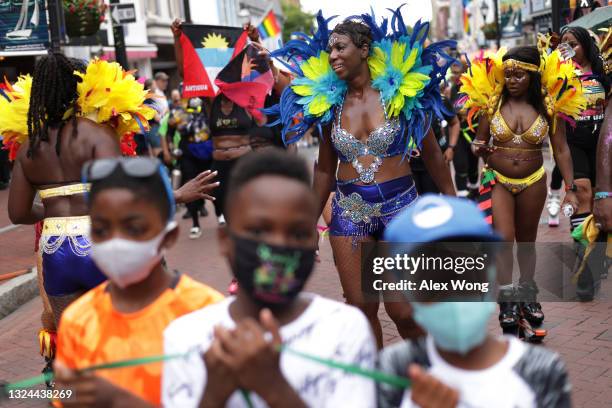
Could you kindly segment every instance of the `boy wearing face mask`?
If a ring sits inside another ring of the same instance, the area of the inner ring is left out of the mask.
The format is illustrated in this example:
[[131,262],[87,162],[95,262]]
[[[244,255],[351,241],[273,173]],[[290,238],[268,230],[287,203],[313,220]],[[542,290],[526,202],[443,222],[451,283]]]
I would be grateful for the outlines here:
[[317,207],[307,166],[302,159],[273,148],[253,152],[239,160],[231,176],[226,207],[229,223],[218,231],[220,248],[239,284],[236,296],[205,309],[186,315],[172,323],[164,333],[164,352],[171,354],[195,350],[188,358],[164,362],[162,399],[165,407],[221,407],[330,406],[375,407],[375,387],[372,381],[304,360],[288,352],[277,350],[281,344],[293,350],[370,368],[374,366],[376,347],[368,322],[357,308],[301,291],[314,266],[317,237]]
[[136,407],[161,405],[161,363],[97,371],[93,374],[78,374],[75,370],[98,364],[163,354],[162,332],[171,321],[180,316],[221,300],[223,296],[213,289],[167,268],[163,258],[164,252],[175,244],[179,229],[173,220],[175,209],[169,180],[159,160],[146,158],[117,158],[99,160],[86,164],[82,174],[92,184],[89,199],[91,221],[92,258],[109,280],[88,292],[66,309],[60,323],[58,335],[58,352],[55,368],[58,386],[74,392],[72,398],[63,402],[64,406]]
[[[570,407],[570,388],[565,367],[558,354],[541,347],[534,347],[511,336],[497,337],[487,333],[487,324],[496,308],[494,302],[465,298],[466,294],[459,294],[468,301],[458,302],[445,301],[431,302],[415,301],[414,295],[409,295],[415,320],[429,334],[424,338],[395,344],[384,349],[379,356],[380,370],[400,376],[409,376],[413,386],[407,391],[380,384],[378,394],[380,407],[507,407]],[[401,244],[401,252],[415,255],[421,253],[422,243],[443,242],[486,242],[499,240],[476,205],[466,200],[449,197],[426,195],[390,223],[385,233],[385,240]],[[490,266],[485,279],[489,282],[494,282],[494,270]]]

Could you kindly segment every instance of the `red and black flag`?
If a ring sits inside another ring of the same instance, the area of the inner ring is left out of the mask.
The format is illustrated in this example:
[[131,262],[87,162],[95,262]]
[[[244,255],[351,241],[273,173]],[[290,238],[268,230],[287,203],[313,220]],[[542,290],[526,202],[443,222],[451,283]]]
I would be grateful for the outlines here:
[[260,111],[264,106],[265,98],[270,92],[274,84],[274,79],[270,65],[270,60],[265,57],[256,46],[249,44],[234,58],[230,62],[218,75],[215,81],[216,85],[226,97],[245,109],[258,120],[263,115]]
[[180,40],[183,49],[184,79],[183,98],[198,97],[214,97],[218,91],[214,81],[218,74],[228,63],[235,56],[243,50],[247,42],[247,32],[240,28],[217,26],[182,24],[182,33]]

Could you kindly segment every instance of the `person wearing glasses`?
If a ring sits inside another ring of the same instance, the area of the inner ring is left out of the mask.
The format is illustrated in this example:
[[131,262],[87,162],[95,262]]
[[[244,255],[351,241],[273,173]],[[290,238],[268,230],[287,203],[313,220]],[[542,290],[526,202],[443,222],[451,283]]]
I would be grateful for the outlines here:
[[73,391],[74,395],[68,402],[77,406],[88,402],[95,406],[117,406],[118,401],[130,407],[159,406],[161,402],[161,363],[99,371],[90,376],[78,374],[77,370],[93,365],[163,354],[162,333],[166,326],[177,317],[220,301],[224,297],[213,289],[169,268],[164,259],[164,253],[176,243],[179,231],[177,224],[174,220],[175,204],[170,182],[163,165],[157,159],[143,158],[113,158],[93,161],[86,164],[83,171],[84,180],[91,184],[88,205],[91,222],[91,257],[108,281],[88,292],[68,307],[63,314],[58,333],[58,353],[55,365],[58,387]]

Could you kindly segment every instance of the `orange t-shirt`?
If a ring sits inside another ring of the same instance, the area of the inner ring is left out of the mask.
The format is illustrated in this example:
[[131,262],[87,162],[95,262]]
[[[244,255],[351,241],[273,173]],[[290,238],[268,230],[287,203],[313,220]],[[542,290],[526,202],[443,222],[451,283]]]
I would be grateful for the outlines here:
[[[175,319],[183,315],[220,301],[223,297],[219,292],[184,275],[180,275],[172,286],[164,291],[154,302],[138,312],[126,314],[118,312],[113,308],[110,294],[106,291],[107,283],[102,284],[86,293],[67,308],[62,315],[58,333],[57,359],[70,368],[83,368],[91,365],[163,354],[163,331]],[[96,374],[125,389],[157,406],[161,404],[161,385],[162,363],[153,363],[139,366],[104,370],[98,370]]]

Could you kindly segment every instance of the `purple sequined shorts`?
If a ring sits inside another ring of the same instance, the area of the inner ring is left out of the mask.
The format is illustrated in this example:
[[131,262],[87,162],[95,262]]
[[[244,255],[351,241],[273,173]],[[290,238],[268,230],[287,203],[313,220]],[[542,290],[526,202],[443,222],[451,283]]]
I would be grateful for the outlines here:
[[358,185],[353,183],[345,184],[337,183],[336,194],[332,202],[332,216],[330,228],[330,236],[371,236],[380,240],[386,226],[395,215],[408,206],[418,197],[413,178],[409,176],[405,176],[382,183],[370,185]]

